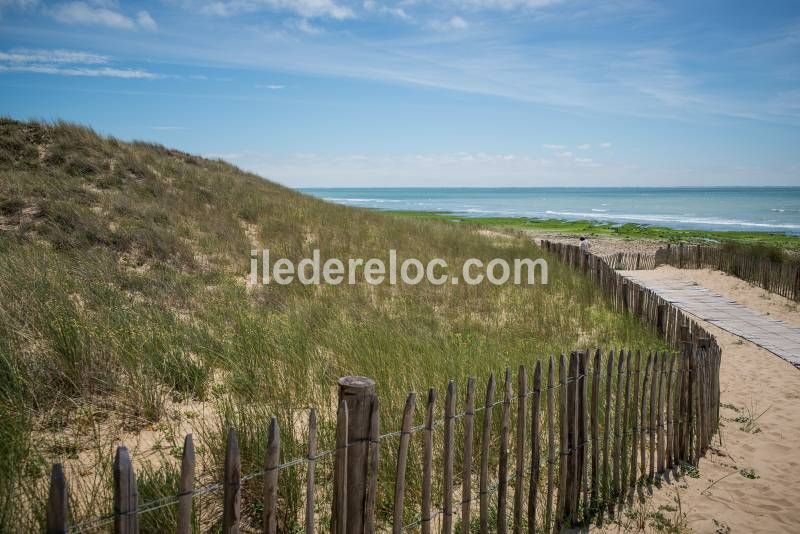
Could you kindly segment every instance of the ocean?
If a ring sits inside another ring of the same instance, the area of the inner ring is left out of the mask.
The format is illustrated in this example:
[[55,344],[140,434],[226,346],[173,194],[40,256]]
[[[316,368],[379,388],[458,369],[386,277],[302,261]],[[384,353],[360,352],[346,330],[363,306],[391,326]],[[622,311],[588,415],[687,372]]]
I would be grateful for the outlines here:
[[678,188],[305,188],[300,191],[331,201],[347,205],[388,210],[406,210],[451,213],[469,217],[523,217],[571,220],[589,220],[614,223],[640,223],[682,229],[761,231],[800,235],[800,187],[719,187],[699,188],[682,187]]

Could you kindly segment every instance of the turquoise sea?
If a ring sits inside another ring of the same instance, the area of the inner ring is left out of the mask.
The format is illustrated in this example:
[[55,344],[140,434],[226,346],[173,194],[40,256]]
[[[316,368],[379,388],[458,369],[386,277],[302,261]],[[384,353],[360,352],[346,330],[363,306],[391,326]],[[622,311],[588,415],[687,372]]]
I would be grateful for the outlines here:
[[682,188],[309,188],[301,191],[330,201],[348,205],[380,209],[446,212],[473,217],[524,217],[575,220],[583,219],[616,223],[642,223],[681,229],[764,231],[800,235],[800,187],[724,187]]

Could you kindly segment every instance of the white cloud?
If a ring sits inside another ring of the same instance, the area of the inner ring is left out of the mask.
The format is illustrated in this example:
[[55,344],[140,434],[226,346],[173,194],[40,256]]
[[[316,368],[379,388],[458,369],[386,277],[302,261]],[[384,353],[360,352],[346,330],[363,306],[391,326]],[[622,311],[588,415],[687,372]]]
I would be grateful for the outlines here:
[[531,9],[536,9],[546,7],[563,2],[565,0],[461,0],[457,2],[458,5],[478,9],[495,9],[508,10],[524,8]]
[[109,62],[109,57],[86,52],[74,51],[60,49],[56,50],[34,49],[14,49],[8,52],[0,52],[0,61],[14,63],[41,63],[94,64],[103,64]]
[[23,72],[54,75],[89,77],[105,77],[135,79],[155,79],[163,76],[141,69],[125,69],[103,66],[111,61],[109,57],[81,51],[34,49],[14,49],[7,52],[0,51],[0,72]]
[[36,0],[0,0],[0,14],[3,10],[12,8],[19,9],[29,9],[37,6],[39,2]]
[[604,142],[599,144],[599,146],[603,148],[609,148],[613,145],[609,142]]
[[301,19],[284,21],[284,24],[287,28],[300,31],[301,32],[310,35],[317,35],[323,32],[322,28],[319,27],[312,23],[307,19],[303,18]]
[[411,18],[403,7],[397,6],[392,7],[379,4],[379,3],[374,0],[365,0],[363,3],[364,10],[368,11],[393,16],[405,20],[411,20]]
[[566,147],[565,145],[557,144],[543,144],[542,147],[549,150],[560,151],[565,149]]
[[135,20],[120,12],[115,10],[115,3],[74,1],[60,4],[46,10],[49,15],[60,22],[67,24],[92,25],[103,26],[115,29],[130,30],[140,28],[153,31],[157,28],[156,23],[147,11],[139,11]]
[[445,21],[434,21],[430,24],[432,28],[438,31],[459,30],[463,30],[469,27],[468,22],[459,16],[454,16],[449,19]]
[[256,84],[255,87],[259,89],[277,90],[281,90],[285,88],[285,86],[284,85],[276,84]]
[[137,21],[140,27],[146,30],[153,31],[157,30],[157,25],[155,21],[147,11],[139,11],[137,14]]
[[587,150],[591,148],[591,144],[585,143],[587,144],[582,144],[577,146],[578,149],[581,150]]
[[330,18],[338,20],[350,19],[355,16],[353,10],[332,0],[221,0],[206,3],[201,7],[200,11],[205,14],[221,16],[234,16],[239,14],[264,10],[283,11],[291,12],[304,18]]
[[18,65],[10,66],[0,65],[0,72],[27,72],[41,74],[90,77],[106,77],[132,79],[151,79],[160,78],[161,76],[144,70],[134,69],[119,69],[107,67],[98,68],[82,67],[66,67],[47,65]]

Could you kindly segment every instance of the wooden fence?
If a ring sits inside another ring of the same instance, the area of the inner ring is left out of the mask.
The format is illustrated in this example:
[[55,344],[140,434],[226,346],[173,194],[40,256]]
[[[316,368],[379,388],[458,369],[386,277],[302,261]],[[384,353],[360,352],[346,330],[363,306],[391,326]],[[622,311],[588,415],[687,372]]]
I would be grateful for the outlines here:
[[646,253],[618,252],[620,253],[611,254],[601,257],[611,268],[619,270],[651,270],[656,268],[660,264],[658,261],[658,254]]
[[720,247],[680,244],[676,246],[669,245],[665,248],[659,250],[659,262],[668,264],[680,268],[708,268],[723,271],[790,299],[800,302],[800,262],[784,262],[774,261],[767,258],[760,258],[729,252]]
[[[174,495],[140,504],[131,458],[125,446],[117,449],[113,472],[113,512],[78,524],[69,524],[68,487],[61,464],[53,465],[47,513],[47,532],[58,533],[109,530],[122,534],[138,533],[143,516],[165,506],[177,507],[175,523],[167,530],[186,534],[198,528],[193,505],[199,495],[221,493],[222,513],[214,528],[230,534],[241,531],[275,533],[286,528],[278,523],[279,487],[284,469],[305,467],[304,532],[329,531],[339,534],[383,531],[464,532],[464,524],[483,532],[554,532],[618,514],[640,487],[683,465],[697,466],[718,426],[720,350],[714,338],[661,298],[619,276],[606,262],[567,245],[544,243],[544,248],[584,272],[603,288],[615,308],[639,317],[679,350],[662,352],[580,350],[519,367],[514,378],[507,368],[498,392],[494,376],[490,376],[481,403],[476,399],[475,379],[468,379],[460,396],[453,381],[446,386],[442,411],[434,389],[427,391],[422,425],[413,426],[417,402],[414,392],[407,395],[400,431],[380,435],[379,401],[373,380],[362,377],[340,378],[335,444],[332,449],[318,452],[316,411],[309,413],[306,457],[281,461],[281,436],[276,418],[268,422],[263,470],[243,476],[236,431],[229,429],[222,481],[195,489],[195,453],[191,434],[185,438],[179,484]],[[259,508],[261,516],[242,516],[242,483],[259,478],[263,481]],[[333,458],[332,499],[318,500],[317,461]],[[387,453],[392,460],[392,495],[378,495],[379,462]],[[418,487],[410,488],[408,474],[412,462],[422,469]],[[410,457],[412,439],[421,447],[421,458]],[[330,522],[319,522],[323,505],[330,513]],[[377,501],[392,503],[376,514]]]

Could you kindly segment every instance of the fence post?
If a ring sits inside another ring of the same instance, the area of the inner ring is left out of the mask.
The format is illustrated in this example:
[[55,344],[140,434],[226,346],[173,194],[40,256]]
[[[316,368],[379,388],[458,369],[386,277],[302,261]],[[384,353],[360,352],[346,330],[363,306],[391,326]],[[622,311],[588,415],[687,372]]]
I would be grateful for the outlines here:
[[800,264],[795,269],[795,279],[794,284],[793,299],[796,301],[800,301]]
[[63,470],[62,465],[58,463],[52,465],[47,512],[47,523],[46,530],[47,534],[66,534],[67,530],[68,510],[68,492]]
[[137,534],[139,530],[138,526],[138,492],[135,475],[128,450],[124,445],[117,448],[113,466],[114,488],[114,534]]
[[370,432],[373,418],[372,413],[377,407],[377,397],[375,391],[375,381],[367,377],[355,376],[348,376],[338,379],[338,398],[340,403],[345,401],[347,408],[347,474],[346,533],[362,533],[370,523],[369,518],[375,510],[369,510],[367,501],[369,480],[368,480],[370,449]]
[[664,336],[665,334],[665,322],[666,304],[657,304],[657,321],[656,325],[658,334]]
[[623,313],[627,312],[629,308],[629,304],[628,285],[627,281],[623,280],[621,285],[622,297],[622,309]]

